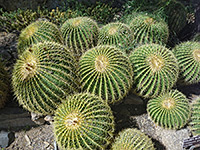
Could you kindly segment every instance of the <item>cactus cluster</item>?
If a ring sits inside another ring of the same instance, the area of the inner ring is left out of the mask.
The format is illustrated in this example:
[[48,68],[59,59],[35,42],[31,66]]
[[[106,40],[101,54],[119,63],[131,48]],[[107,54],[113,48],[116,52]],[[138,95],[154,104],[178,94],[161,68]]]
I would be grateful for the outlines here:
[[188,121],[190,116],[190,112],[189,101],[184,94],[183,94],[177,90],[170,90],[170,91],[153,99],[148,100],[147,109],[148,114],[153,121],[158,125],[164,128],[174,129],[178,129],[184,126]]
[[3,61],[2,63],[0,58],[0,108],[3,108],[5,104],[5,102],[6,102],[8,98],[9,88],[9,77],[7,71],[6,72],[5,67],[3,63]]
[[192,132],[193,135],[200,135],[200,97],[196,98],[198,99],[195,99],[192,105],[191,110],[191,117],[190,128]]
[[81,55],[89,49],[97,45],[97,40],[99,32],[99,29],[97,23],[93,20],[87,17],[76,17],[78,18],[73,18],[66,21],[61,27],[61,32],[64,39],[64,43],[66,46],[66,47],[72,51],[74,56],[78,59],[79,59]]
[[37,21],[32,23],[23,30],[20,35],[18,41],[17,50],[18,48],[18,54],[22,54],[25,50],[33,44],[35,44],[41,42],[47,41],[52,42],[56,42],[61,44],[63,43],[63,39],[61,35],[61,33],[57,27],[57,26],[52,23],[47,21],[44,21],[40,20],[42,21]]
[[150,15],[139,13],[137,14],[133,14],[134,17],[133,18],[130,23],[130,27],[133,33],[133,45],[138,45],[150,43],[166,44],[168,40],[169,35],[169,31],[167,23],[157,16]]
[[80,67],[79,70],[81,81],[81,87],[83,91],[85,91],[96,94],[109,103],[114,103],[121,100],[129,91],[132,85],[132,70],[131,65],[128,59],[123,52],[121,52],[118,48],[111,46],[105,45],[103,46],[98,46],[91,49],[86,52],[80,59],[79,63]]
[[138,47],[131,53],[129,57],[133,68],[134,75],[133,79],[135,92],[142,96],[146,98],[151,97],[155,97],[166,92],[173,87],[173,86],[176,82],[178,77],[178,72],[179,70],[177,61],[175,57],[171,51],[165,47],[161,45],[155,44],[147,44],[142,46]]
[[92,94],[86,93],[80,93],[67,97],[64,103],[59,106],[55,113],[54,122],[54,131],[56,139],[60,147],[67,150],[75,149],[88,150],[101,149],[105,149],[106,147],[111,141],[113,137],[114,125],[114,118],[111,110],[107,103],[106,103],[99,97]]
[[132,33],[128,25],[121,23],[118,22],[114,23],[110,23],[102,27],[99,33],[98,41],[98,45],[113,45],[119,48],[123,51],[126,52],[125,49],[130,46],[131,43],[133,39],[132,37]]
[[174,47],[173,52],[176,57],[177,58],[180,69],[180,83],[185,84],[189,84],[198,83],[200,80],[200,44],[199,42],[187,41],[189,42],[184,42]]
[[76,71],[75,60],[65,47],[57,43],[51,42],[43,42],[45,43],[40,43],[32,45],[32,47],[27,49],[20,57],[17,61],[14,67],[12,78],[12,83],[15,94],[20,105],[21,105],[26,109],[33,112],[40,114],[52,114],[57,107],[57,106],[66,95],[75,92],[78,88],[78,84],[76,80]]
[[118,137],[116,138],[114,143],[112,145],[112,150],[155,150],[154,146],[150,138],[146,135],[137,129],[132,128],[128,128],[120,132]]

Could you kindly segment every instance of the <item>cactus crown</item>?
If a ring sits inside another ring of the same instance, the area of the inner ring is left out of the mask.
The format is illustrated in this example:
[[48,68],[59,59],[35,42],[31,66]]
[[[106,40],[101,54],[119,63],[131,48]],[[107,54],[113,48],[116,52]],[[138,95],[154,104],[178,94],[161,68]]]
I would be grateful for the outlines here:
[[143,133],[139,130],[137,129],[129,128],[120,132],[118,137],[115,140],[115,141],[112,146],[112,150],[141,150],[145,149],[151,150],[155,150],[154,146],[150,138]]
[[61,44],[63,43],[63,39],[59,30],[57,27],[57,26],[50,22],[46,21],[37,21],[32,23],[24,29],[21,33],[19,37],[18,44],[18,53],[21,54],[29,47],[33,44],[35,44],[39,42],[49,41],[61,43]]
[[166,44],[168,40],[169,35],[169,31],[168,26],[162,19],[157,16],[150,15],[139,13],[133,14],[134,17],[132,19],[130,23],[130,27],[133,33],[133,43],[134,45],[138,45],[150,43]]
[[64,39],[65,45],[72,51],[74,56],[78,59],[84,52],[93,47],[96,46],[97,42],[97,38],[99,33],[99,29],[97,23],[93,20],[87,17],[79,17],[75,18],[69,19],[62,25],[61,30],[61,32]]
[[148,101],[147,110],[148,114],[153,121],[158,125],[165,128],[174,129],[178,129],[182,127],[188,122],[190,115],[190,111],[189,102],[187,98],[182,93],[177,90],[172,90],[155,98]]
[[118,48],[111,46],[105,45],[103,46],[98,46],[91,49],[86,52],[81,58],[79,62],[79,69],[80,79],[81,77],[82,90],[85,91],[98,95],[103,99],[109,102],[109,103],[113,103],[118,101],[122,99],[128,92],[132,85],[132,70],[131,65],[127,57]]
[[45,43],[40,43],[32,45],[32,47],[27,49],[20,57],[17,61],[14,67],[12,79],[13,89],[19,103],[26,109],[33,112],[40,114],[52,114],[57,107],[58,104],[61,103],[62,98],[69,94],[70,94],[78,90],[78,83],[76,77],[76,67],[75,60],[66,48],[66,47],[57,43],[51,42],[43,42]]
[[137,93],[141,96],[148,98],[149,97],[155,97],[171,89],[176,82],[178,77],[179,70],[177,61],[173,53],[168,49],[163,46],[156,44],[148,44],[138,47],[131,53],[129,57],[133,67],[134,75],[134,80],[136,93]]
[[110,23],[102,27],[99,33],[98,44],[99,45],[113,45],[119,48],[123,51],[126,51],[126,48],[129,47],[129,46],[132,41],[132,33],[129,26],[125,24],[118,22],[114,22],[116,23]]
[[199,42],[189,41],[188,42],[184,42],[174,47],[173,52],[176,57],[177,58],[180,69],[180,81],[182,81],[182,84],[189,84],[198,83],[200,80],[200,44]]
[[114,126],[114,119],[110,108],[107,103],[106,103],[99,97],[92,94],[86,93],[80,93],[70,96],[68,96],[63,104],[60,105],[56,111],[54,120],[54,129],[56,138],[59,145],[61,147],[64,149],[101,149],[105,149],[110,142],[113,136]]

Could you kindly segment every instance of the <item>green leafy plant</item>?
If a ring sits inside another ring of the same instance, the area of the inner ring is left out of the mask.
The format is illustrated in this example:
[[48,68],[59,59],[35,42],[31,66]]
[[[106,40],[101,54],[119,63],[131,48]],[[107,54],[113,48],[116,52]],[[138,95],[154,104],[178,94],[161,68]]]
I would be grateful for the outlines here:
[[113,45],[119,48],[123,51],[127,53],[129,52],[125,49],[130,46],[131,46],[130,43],[132,42],[133,38],[132,33],[129,26],[125,24],[118,22],[114,23],[110,23],[102,27],[99,33],[98,41],[98,45]]
[[58,104],[60,104],[62,99],[66,97],[67,95],[72,93],[78,91],[79,84],[78,84],[76,76],[76,67],[75,60],[68,50],[64,46],[57,43],[51,42],[44,42],[42,43],[35,44],[30,48],[28,48],[19,58],[14,66],[12,78],[12,82],[14,93],[18,100],[19,104],[29,111],[44,115],[49,114],[53,114],[55,109],[56,109]]
[[196,136],[194,135],[199,135],[200,133],[200,108],[199,110],[200,106],[200,97],[197,97],[193,102],[191,108],[191,122],[188,124],[191,126],[189,126],[191,130],[193,135]]
[[81,81],[81,85],[82,91],[93,93],[99,96],[107,102],[110,103],[114,103],[121,100],[126,96],[130,89],[132,85],[132,70],[131,65],[128,59],[123,52],[121,52],[118,48],[111,46],[106,45],[104,46],[98,46],[93,48],[89,50],[80,58],[79,65],[79,73]]
[[145,97],[146,98],[151,97],[155,97],[166,92],[171,89],[176,82],[178,77],[179,70],[177,61],[173,53],[167,48],[161,45],[155,44],[147,44],[136,48],[130,55],[129,57],[133,68],[134,76],[133,80],[134,84],[134,91],[141,96]]
[[48,41],[57,42],[62,44],[63,43],[63,39],[61,33],[55,24],[52,23],[47,21],[37,21],[35,22],[34,22],[25,28],[21,33],[19,37],[18,42],[17,48],[18,50],[18,54],[22,54],[24,51],[26,49],[32,45],[40,42]]
[[0,91],[0,108],[3,108],[5,104],[8,99],[9,89],[10,91],[9,84],[9,76],[2,61],[1,60],[0,58],[0,88],[1,86]]
[[178,129],[182,127],[188,122],[190,115],[190,111],[189,102],[185,95],[184,95],[180,92],[177,90],[172,90],[162,95],[148,101],[147,108],[147,110],[148,114],[153,121],[158,125],[164,128],[174,129]]
[[133,44],[134,46],[144,44],[151,43],[166,44],[168,40],[169,34],[168,26],[161,18],[149,14],[137,13],[132,15],[136,17],[131,18],[130,25],[129,25],[132,31],[133,35]]
[[189,84],[198,83],[200,80],[200,44],[199,42],[189,41],[188,42],[184,42],[174,47],[173,52],[176,57],[177,58],[180,69],[180,83],[183,84]]
[[62,25],[61,30],[62,35],[64,39],[64,42],[68,49],[71,50],[75,57],[78,59],[84,52],[93,47],[96,46],[97,42],[98,35],[99,33],[99,29],[97,23],[93,20],[87,17],[76,17],[78,18],[73,18],[68,20]]
[[64,101],[58,108],[55,113],[54,122],[54,131],[56,139],[60,147],[67,150],[76,149],[84,150],[105,149],[106,147],[111,141],[113,137],[114,125],[114,118],[111,110],[107,103],[105,103],[102,99],[97,96],[91,94],[85,93],[80,93],[67,97]]
[[112,150],[155,150],[154,146],[150,138],[139,130],[137,129],[132,128],[128,128],[120,132],[118,136],[115,140],[115,141],[112,145]]

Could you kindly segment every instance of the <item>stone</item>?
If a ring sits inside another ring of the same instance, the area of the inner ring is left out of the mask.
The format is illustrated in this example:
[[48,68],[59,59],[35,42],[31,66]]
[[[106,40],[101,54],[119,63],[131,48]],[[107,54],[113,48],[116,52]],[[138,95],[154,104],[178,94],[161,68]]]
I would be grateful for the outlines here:
[[39,125],[43,125],[45,122],[44,117],[35,113],[31,112],[31,120],[37,124]]
[[136,121],[137,125],[142,132],[143,132],[154,139],[160,142],[166,149],[167,150],[182,150],[183,148],[183,143],[184,139],[185,139],[189,138],[191,134],[189,130],[190,129],[184,128],[177,130],[175,130],[165,129],[161,127],[154,124],[150,119],[147,114],[142,114],[144,115],[136,116],[132,116],[131,119],[132,121]]
[[26,141],[27,141],[27,146],[31,145],[31,141],[29,137],[26,135],[24,136]]
[[15,133],[11,132],[1,131],[0,134],[0,148],[5,148],[9,146],[14,140],[15,139],[14,134]]

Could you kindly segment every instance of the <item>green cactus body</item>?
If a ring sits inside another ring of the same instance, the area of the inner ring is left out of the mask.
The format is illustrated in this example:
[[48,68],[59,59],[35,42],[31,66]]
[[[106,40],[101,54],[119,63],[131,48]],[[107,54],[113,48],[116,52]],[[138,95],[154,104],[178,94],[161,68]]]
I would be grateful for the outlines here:
[[148,114],[153,121],[158,125],[164,128],[173,129],[178,129],[182,127],[188,122],[190,115],[190,111],[189,102],[185,95],[184,95],[180,92],[177,90],[172,90],[162,95],[148,101],[147,108],[147,110]]
[[115,140],[115,141],[112,146],[112,150],[155,150],[154,146],[150,138],[139,130],[137,129],[132,128],[128,128],[120,132],[119,135]]
[[191,117],[190,128],[192,132],[193,135],[200,135],[200,99],[199,97],[193,102],[191,110]]
[[114,103],[122,99],[129,91],[132,85],[132,70],[131,65],[128,59],[125,55],[125,54],[115,47],[106,45],[102,46],[98,46],[91,49],[86,52],[80,59],[79,63],[80,67],[79,70],[81,81],[82,86],[81,87],[83,91],[86,91],[97,95],[108,102],[109,103]]
[[130,46],[130,44],[132,41],[133,40],[132,33],[129,26],[125,24],[121,23],[117,22],[119,23],[110,23],[102,27],[99,33],[98,44],[99,45],[113,45],[119,48],[123,51],[127,53],[126,48]]
[[166,44],[168,42],[169,32],[168,26],[162,19],[157,16],[143,14],[137,13],[139,14],[132,15],[134,16],[130,23],[130,27],[132,31],[133,35],[133,45],[138,45],[150,43]]
[[18,40],[18,44],[17,48],[18,50],[18,54],[22,54],[25,50],[33,44],[35,44],[41,42],[47,41],[52,42],[56,42],[62,44],[63,44],[63,39],[61,33],[57,27],[57,26],[50,22],[46,21],[37,21],[35,22],[34,22],[25,28],[21,33]]
[[0,108],[3,108],[4,106],[6,101],[7,101],[9,90],[10,89],[9,86],[9,77],[7,71],[6,72],[4,64],[1,62],[1,58],[0,60]]
[[59,106],[55,113],[54,122],[54,131],[56,139],[60,147],[67,150],[71,149],[78,150],[76,149],[84,150],[105,149],[108,144],[109,144],[113,137],[114,125],[114,118],[111,110],[107,103],[106,103],[99,97],[92,94],[86,93],[80,93],[67,97],[64,103]]
[[52,114],[57,107],[58,104],[60,104],[62,99],[66,97],[66,95],[70,94],[78,90],[78,84],[76,78],[75,60],[71,54],[67,50],[65,47],[57,43],[51,42],[45,42],[43,43],[39,43],[34,45],[26,50],[20,57],[17,61],[14,67],[12,79],[12,83],[15,94],[20,105],[29,111],[44,115],[48,114]]
[[200,80],[200,43],[198,42],[193,42],[189,41],[180,44],[174,47],[173,52],[176,57],[177,58],[180,69],[180,79],[181,83],[185,84],[189,84],[198,83]]
[[64,42],[68,49],[70,49],[73,53],[76,58],[79,59],[79,58],[84,52],[93,47],[96,46],[97,42],[98,35],[99,33],[99,29],[97,23],[91,19],[87,17],[76,17],[78,18],[73,18],[68,20],[62,25],[61,30],[62,35],[64,39]]
[[179,70],[177,61],[175,57],[171,51],[165,47],[161,45],[155,44],[147,44],[136,48],[133,53],[131,53],[129,57],[132,65],[133,67],[134,76],[133,80],[135,86],[134,87],[135,92],[142,96],[146,98],[151,97],[155,97],[171,89],[176,82],[178,77]]

